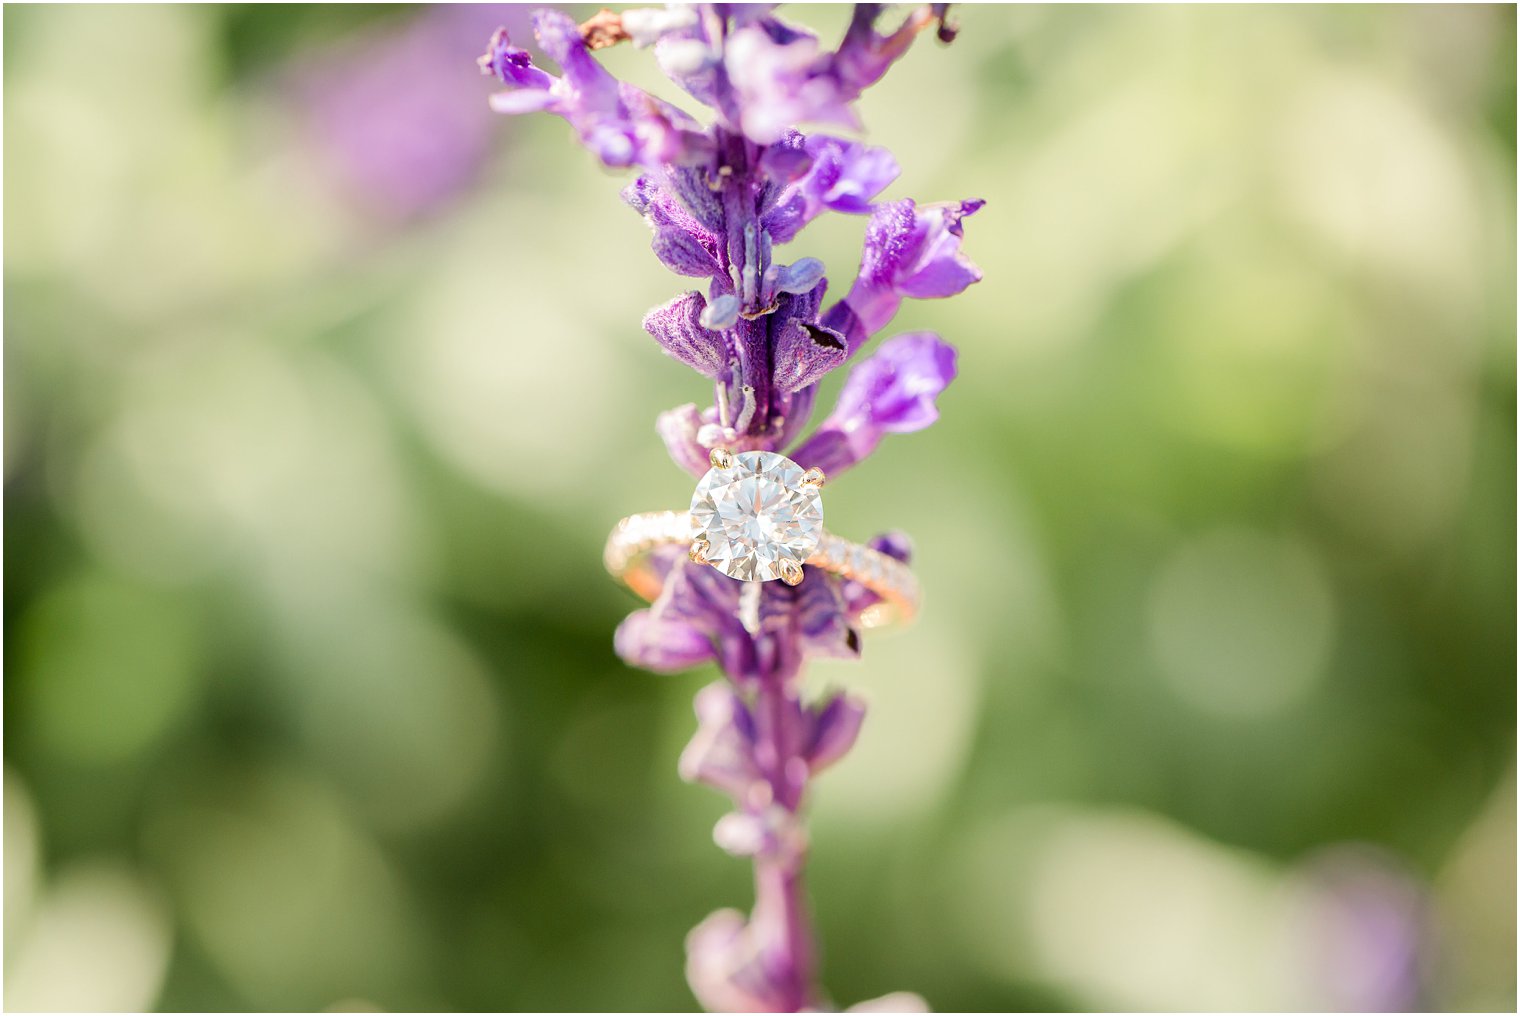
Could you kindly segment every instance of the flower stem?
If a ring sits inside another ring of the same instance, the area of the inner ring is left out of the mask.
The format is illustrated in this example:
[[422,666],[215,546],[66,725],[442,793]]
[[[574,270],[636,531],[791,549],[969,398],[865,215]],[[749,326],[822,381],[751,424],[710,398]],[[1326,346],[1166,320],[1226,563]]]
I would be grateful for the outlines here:
[[790,814],[799,832],[794,849],[783,849],[770,856],[755,857],[756,902],[752,919],[755,932],[766,945],[765,961],[775,985],[779,987],[785,1010],[794,1012],[815,1007],[820,998],[816,983],[816,954],[803,877],[806,856],[805,837],[800,835],[801,819],[799,814],[807,785],[808,767],[802,753],[805,732],[796,728],[795,718],[800,717],[795,686],[776,675],[759,683],[755,700],[756,732],[756,758],[765,773],[773,803]]
[[757,859],[755,867],[756,903],[752,919],[755,929],[769,944],[765,961],[774,983],[780,988],[785,1012],[795,1012],[814,1007],[816,999],[814,942],[807,910],[800,859],[792,865]]

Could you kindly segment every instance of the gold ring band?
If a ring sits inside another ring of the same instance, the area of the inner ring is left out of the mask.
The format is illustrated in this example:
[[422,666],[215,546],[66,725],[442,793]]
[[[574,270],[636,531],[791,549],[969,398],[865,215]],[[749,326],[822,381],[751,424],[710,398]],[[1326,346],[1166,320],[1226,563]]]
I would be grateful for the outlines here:
[[[919,583],[909,567],[888,555],[824,532],[815,551],[804,562],[862,585],[881,599],[860,611],[859,623],[863,629],[910,622],[918,611],[921,595]],[[610,574],[645,599],[653,602],[663,590],[663,577],[648,565],[648,553],[662,546],[691,546],[692,526],[689,513],[664,511],[640,513],[620,520],[609,536],[604,551],[604,563]]]

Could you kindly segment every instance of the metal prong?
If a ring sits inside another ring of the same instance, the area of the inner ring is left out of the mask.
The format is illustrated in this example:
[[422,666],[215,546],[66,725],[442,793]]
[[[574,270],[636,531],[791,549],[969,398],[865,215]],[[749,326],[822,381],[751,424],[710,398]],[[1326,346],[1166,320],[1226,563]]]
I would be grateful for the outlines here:
[[708,564],[707,553],[710,547],[709,542],[705,539],[697,539],[691,545],[689,552],[689,558],[693,563],[702,564]]
[[802,566],[793,560],[784,560],[777,565],[783,581],[790,586],[797,586],[802,582],[804,576]]
[[733,453],[724,448],[717,447],[710,449],[709,459],[710,463],[714,468],[723,469],[730,469],[734,464],[734,458]]
[[821,468],[815,466],[807,470],[803,475],[801,481],[802,485],[817,488],[822,488],[826,481],[826,476],[824,472]]

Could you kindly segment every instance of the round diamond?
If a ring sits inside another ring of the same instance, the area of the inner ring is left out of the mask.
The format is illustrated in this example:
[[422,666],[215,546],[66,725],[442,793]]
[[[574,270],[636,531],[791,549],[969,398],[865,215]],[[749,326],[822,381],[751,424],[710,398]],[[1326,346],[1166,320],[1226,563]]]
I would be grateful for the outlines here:
[[697,485],[691,504],[692,540],[706,543],[705,559],[725,574],[738,579],[767,581],[780,578],[785,561],[802,565],[815,550],[823,534],[821,493],[816,486],[802,484],[804,470],[791,460],[773,452],[751,451],[734,454],[731,467],[710,469]]

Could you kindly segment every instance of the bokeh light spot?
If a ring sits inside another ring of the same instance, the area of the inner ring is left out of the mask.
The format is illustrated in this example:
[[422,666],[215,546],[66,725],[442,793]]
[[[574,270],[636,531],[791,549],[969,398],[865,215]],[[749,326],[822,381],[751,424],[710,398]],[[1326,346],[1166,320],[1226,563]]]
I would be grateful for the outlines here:
[[86,573],[63,582],[22,616],[20,638],[22,646],[19,680],[35,734],[46,748],[73,762],[104,764],[122,761],[149,746],[182,716],[190,705],[197,683],[201,639],[188,603],[179,598],[98,573]]
[[1302,698],[1324,673],[1333,642],[1335,613],[1333,594],[1321,564],[1302,544],[1241,529],[1215,531],[1183,545],[1162,568],[1151,590],[1148,618],[1151,646],[1168,686],[1187,704],[1213,715],[1255,716],[1273,713]]

